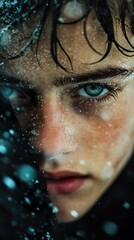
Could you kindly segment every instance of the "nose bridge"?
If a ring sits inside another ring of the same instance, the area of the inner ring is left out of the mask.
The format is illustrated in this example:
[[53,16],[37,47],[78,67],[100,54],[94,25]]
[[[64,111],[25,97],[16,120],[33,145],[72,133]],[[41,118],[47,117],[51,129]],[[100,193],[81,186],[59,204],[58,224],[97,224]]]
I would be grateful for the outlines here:
[[50,134],[56,135],[62,134],[63,130],[64,130],[65,126],[67,123],[66,113],[65,109],[63,112],[63,109],[60,103],[56,103],[51,101],[49,101],[43,105],[42,108],[42,127],[43,125],[42,131],[44,128],[44,131],[43,131],[45,135],[46,136]]
[[50,154],[54,154],[65,153],[72,151],[74,148],[74,128],[72,125],[71,119],[69,117],[67,110],[58,102],[46,101],[42,106],[41,115],[41,120],[39,129],[38,140],[38,146],[42,152],[43,151],[46,155]]
[[63,113],[63,109],[60,103],[59,102],[57,103],[50,101],[51,102],[47,101],[49,102],[43,105],[42,109],[44,124],[47,126],[51,125],[52,126],[56,126],[57,128],[61,126],[64,121],[65,124],[65,117],[66,113],[65,109]]

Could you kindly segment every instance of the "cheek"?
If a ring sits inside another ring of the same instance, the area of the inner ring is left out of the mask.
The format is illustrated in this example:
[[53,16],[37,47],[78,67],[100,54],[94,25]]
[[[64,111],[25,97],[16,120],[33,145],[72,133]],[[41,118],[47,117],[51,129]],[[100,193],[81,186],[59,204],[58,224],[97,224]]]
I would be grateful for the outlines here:
[[[83,124],[78,126],[82,126],[81,130],[82,136],[78,135],[84,150],[81,149],[85,156],[90,155],[92,159],[98,160],[98,167],[103,166],[103,164],[110,161],[115,165],[126,155],[128,156],[128,152],[132,150],[134,139],[134,110],[130,101],[126,102],[122,101],[116,104],[115,103],[115,108],[107,109],[100,110],[97,115],[86,120]],[[106,170],[109,169],[110,174],[112,174],[112,170],[110,165],[106,166]],[[105,174],[105,168],[104,170],[104,176]]]

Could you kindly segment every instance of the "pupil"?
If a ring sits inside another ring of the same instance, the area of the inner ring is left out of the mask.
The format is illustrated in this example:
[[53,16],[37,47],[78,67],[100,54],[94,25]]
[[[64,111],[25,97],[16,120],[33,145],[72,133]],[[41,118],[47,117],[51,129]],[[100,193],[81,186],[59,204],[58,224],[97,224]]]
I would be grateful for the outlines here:
[[103,89],[103,87],[101,86],[87,86],[85,89],[86,93],[90,95],[91,96],[96,96],[102,93]]

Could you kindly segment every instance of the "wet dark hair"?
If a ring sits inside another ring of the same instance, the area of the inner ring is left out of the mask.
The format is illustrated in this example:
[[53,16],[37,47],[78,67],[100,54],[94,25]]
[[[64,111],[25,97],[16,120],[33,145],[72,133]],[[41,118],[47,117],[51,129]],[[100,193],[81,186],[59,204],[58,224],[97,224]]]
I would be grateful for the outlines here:
[[[36,42],[37,46],[48,16],[51,12],[52,20],[52,25],[50,42],[51,54],[53,59],[57,65],[66,70],[65,66],[62,65],[58,57],[57,52],[57,47],[60,47],[68,59],[72,68],[71,60],[67,52],[62,45],[57,33],[57,28],[59,24],[75,24],[83,19],[83,25],[84,35],[86,40],[88,44],[96,53],[100,54],[100,61],[102,61],[109,53],[111,49],[113,44],[114,44],[119,51],[126,56],[134,57],[134,47],[130,41],[127,33],[128,29],[133,35],[134,31],[134,0],[102,0],[77,0],[78,3],[85,4],[85,11],[83,15],[79,19],[72,21],[68,22],[64,22],[60,21],[62,10],[66,3],[72,1],[64,0],[3,0],[0,6],[0,22],[4,27],[0,33],[0,39],[6,31],[12,29],[17,26],[27,21],[32,15],[38,13],[39,9],[43,10],[43,14],[41,14],[40,19],[37,25],[33,31],[28,41],[26,42],[24,47],[17,54],[12,56],[7,53],[5,49],[1,45],[1,51],[7,59],[12,59],[17,58],[25,54],[28,48]],[[98,20],[107,37],[107,44],[106,53],[102,54],[96,50],[91,43],[88,35],[87,34],[87,20],[89,15],[94,9]],[[114,21],[117,21],[119,23],[124,36],[128,43],[130,48],[129,49],[122,46],[117,41],[115,36],[114,25]],[[128,26],[126,23],[126,16],[128,19]]]

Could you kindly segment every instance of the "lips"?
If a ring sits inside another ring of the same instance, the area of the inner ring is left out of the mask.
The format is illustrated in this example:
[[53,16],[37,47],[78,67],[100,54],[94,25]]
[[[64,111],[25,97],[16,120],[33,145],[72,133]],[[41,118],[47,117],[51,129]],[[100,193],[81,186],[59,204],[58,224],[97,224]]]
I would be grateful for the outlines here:
[[78,191],[85,182],[89,177],[88,175],[84,175],[77,172],[63,171],[61,172],[45,172],[45,175],[47,187],[48,192],[50,195],[63,194],[67,194],[72,193]]

